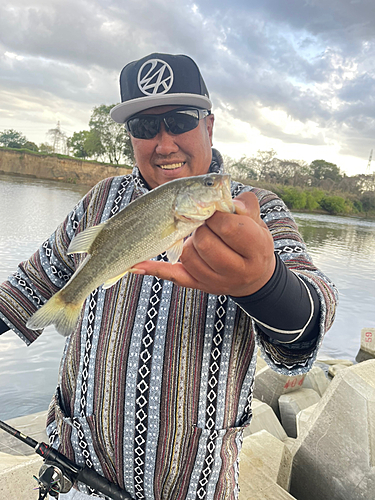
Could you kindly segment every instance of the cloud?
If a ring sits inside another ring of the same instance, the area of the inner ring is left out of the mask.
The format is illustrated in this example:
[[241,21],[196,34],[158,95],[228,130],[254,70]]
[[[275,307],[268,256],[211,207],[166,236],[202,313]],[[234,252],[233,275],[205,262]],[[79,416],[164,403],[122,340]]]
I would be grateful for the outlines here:
[[95,105],[116,103],[119,99],[118,78],[121,68],[128,62],[151,52],[187,53],[197,61],[209,89],[217,116],[223,119],[222,123],[217,122],[217,136],[232,142],[241,142],[248,136],[243,130],[250,130],[272,141],[320,147],[338,143],[342,153],[364,157],[373,146],[375,110],[373,99],[375,72],[375,5],[372,0],[280,0],[234,0],[229,3],[223,0],[199,0],[195,2],[159,0],[98,0],[91,2],[84,0],[14,0],[0,5],[0,107],[4,112],[0,125],[8,124],[24,108],[25,119],[45,122],[46,116],[63,116],[72,128],[88,121],[91,110]]

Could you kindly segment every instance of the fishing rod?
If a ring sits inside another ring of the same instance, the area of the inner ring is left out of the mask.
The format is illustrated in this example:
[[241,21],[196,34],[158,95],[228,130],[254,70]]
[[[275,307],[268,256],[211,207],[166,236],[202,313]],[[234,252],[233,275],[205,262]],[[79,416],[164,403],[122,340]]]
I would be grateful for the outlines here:
[[122,490],[116,485],[86,466],[83,467],[76,464],[59,452],[43,442],[39,443],[30,437],[23,434],[6,423],[0,420],[0,428],[7,432],[34,449],[35,452],[43,458],[44,462],[39,472],[39,477],[34,477],[38,481],[39,491],[39,500],[45,500],[48,494],[52,497],[58,499],[60,493],[66,493],[71,490],[75,482],[79,481],[96,490],[114,500],[132,500],[131,496],[126,490]]

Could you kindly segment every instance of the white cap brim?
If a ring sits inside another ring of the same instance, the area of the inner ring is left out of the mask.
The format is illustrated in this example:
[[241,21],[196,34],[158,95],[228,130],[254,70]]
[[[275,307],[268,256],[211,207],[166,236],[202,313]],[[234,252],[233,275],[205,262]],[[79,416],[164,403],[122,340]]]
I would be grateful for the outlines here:
[[134,99],[118,104],[110,111],[110,115],[113,120],[118,123],[125,123],[126,120],[135,114],[150,108],[167,105],[188,106],[194,106],[205,109],[211,110],[212,104],[208,97],[197,94],[187,94],[179,93],[177,94],[152,95]]

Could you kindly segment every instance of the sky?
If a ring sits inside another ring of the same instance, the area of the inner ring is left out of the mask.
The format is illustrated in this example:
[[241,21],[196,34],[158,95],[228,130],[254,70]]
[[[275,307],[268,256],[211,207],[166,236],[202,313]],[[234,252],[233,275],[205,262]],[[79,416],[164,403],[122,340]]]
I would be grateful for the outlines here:
[[[198,0],[194,2],[186,0],[8,0],[0,3],[0,131],[15,129],[37,144],[48,141],[47,132],[59,123],[62,131],[69,136],[76,132],[87,129],[92,109],[101,104],[111,105],[120,102],[118,79],[123,66],[152,52],[187,54],[197,62],[209,91],[215,116],[214,147],[234,158],[274,149],[280,159],[294,159],[309,162],[319,158],[336,164],[348,175],[366,173],[371,150],[375,147],[375,0]],[[375,170],[375,154],[369,170]]]

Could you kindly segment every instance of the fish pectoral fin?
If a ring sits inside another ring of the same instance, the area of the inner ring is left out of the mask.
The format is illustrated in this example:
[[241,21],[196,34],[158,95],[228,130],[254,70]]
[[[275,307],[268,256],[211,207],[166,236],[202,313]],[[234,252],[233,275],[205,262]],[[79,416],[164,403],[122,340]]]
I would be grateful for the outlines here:
[[163,239],[169,236],[177,229],[176,224],[174,221],[172,224],[171,224],[166,228],[162,231],[161,235],[161,239]]
[[126,275],[129,271],[125,271],[125,272],[113,278],[108,279],[103,285],[103,289],[106,290],[110,288],[116,284],[120,279]]
[[168,260],[173,264],[177,263],[181,254],[182,253],[184,240],[182,238],[169,248],[168,248],[166,252],[167,254]]
[[104,227],[105,223],[103,223],[96,226],[90,227],[85,230],[74,237],[68,248],[67,254],[69,255],[75,253],[90,253],[91,246],[97,237]]

